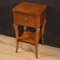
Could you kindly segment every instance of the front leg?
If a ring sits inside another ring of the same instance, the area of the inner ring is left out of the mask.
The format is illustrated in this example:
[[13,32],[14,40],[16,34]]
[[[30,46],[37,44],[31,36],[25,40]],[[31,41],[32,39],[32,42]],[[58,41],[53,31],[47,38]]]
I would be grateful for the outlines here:
[[16,25],[15,23],[13,24],[16,36],[16,52],[18,52],[18,46],[19,40],[18,42],[19,38],[19,34],[18,29],[18,25]]
[[39,34],[40,36],[39,32],[40,34],[40,29],[38,29],[40,28],[36,29],[36,41],[35,48],[36,54],[36,58],[38,58],[38,42],[40,37]]

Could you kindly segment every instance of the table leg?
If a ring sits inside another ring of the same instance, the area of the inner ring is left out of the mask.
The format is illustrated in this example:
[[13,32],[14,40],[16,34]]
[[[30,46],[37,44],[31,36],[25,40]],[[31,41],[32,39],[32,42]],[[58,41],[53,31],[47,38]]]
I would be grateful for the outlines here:
[[18,25],[14,24],[13,24],[16,36],[16,52],[18,52],[18,43],[19,41],[18,42],[19,38],[19,34],[18,29]]
[[36,58],[38,58],[38,45],[39,37],[40,33],[39,35],[40,31],[40,29],[36,29],[36,42],[35,46]]

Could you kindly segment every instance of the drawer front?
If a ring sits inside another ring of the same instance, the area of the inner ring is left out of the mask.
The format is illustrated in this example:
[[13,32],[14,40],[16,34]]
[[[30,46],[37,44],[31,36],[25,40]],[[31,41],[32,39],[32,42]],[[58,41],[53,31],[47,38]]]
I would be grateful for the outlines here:
[[31,27],[35,27],[36,23],[36,17],[32,15],[25,14],[19,13],[15,13],[15,21],[17,24],[26,26]]

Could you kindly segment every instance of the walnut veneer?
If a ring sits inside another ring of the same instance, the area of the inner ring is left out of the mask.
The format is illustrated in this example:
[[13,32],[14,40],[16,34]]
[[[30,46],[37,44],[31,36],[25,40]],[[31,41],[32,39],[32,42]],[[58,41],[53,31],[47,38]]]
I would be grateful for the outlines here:
[[[46,21],[46,10],[47,6],[44,4],[39,4],[33,3],[23,2],[21,3],[14,8],[13,9],[14,22],[13,26],[14,24],[14,27],[16,35],[16,40],[17,38],[16,43],[16,53],[18,50],[18,42],[20,41],[29,43],[35,46],[36,54],[36,58],[38,58],[38,42],[41,37],[42,39],[42,44],[44,44],[44,38],[43,40],[44,36],[44,33]],[[20,36],[19,37],[18,26],[20,25],[24,26],[24,33]],[[30,32],[26,31],[26,27],[31,27],[36,28],[36,32]]]

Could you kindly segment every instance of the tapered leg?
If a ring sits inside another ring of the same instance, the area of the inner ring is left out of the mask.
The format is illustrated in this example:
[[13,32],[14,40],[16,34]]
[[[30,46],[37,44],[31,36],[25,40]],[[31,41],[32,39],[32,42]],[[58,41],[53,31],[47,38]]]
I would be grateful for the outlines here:
[[38,42],[40,35],[39,37],[40,33],[39,35],[40,29],[38,29],[40,28],[36,29],[36,42],[35,46],[36,58],[38,58]]
[[18,51],[19,43],[17,39],[16,42],[16,54]]
[[36,43],[35,48],[36,58],[38,58],[38,43]]
[[44,34],[45,30],[46,20],[44,20],[41,31],[42,38],[41,36],[42,40],[42,45],[44,45]]
[[19,25],[13,24],[15,32],[16,38],[16,52],[18,52],[18,46],[19,40],[18,42],[19,37],[18,26]]
[[44,45],[44,36],[42,36],[42,45]]

